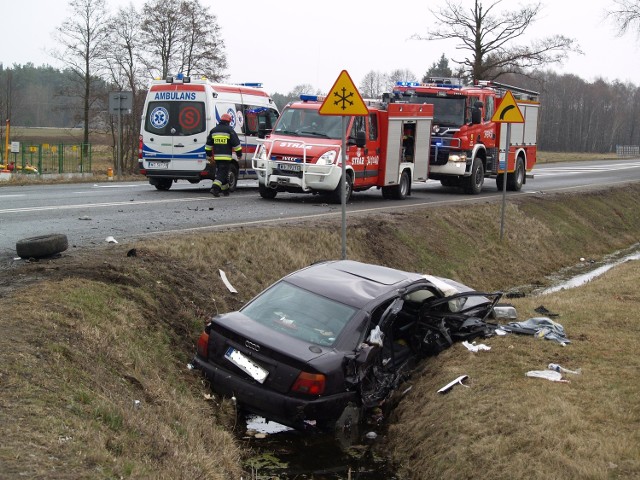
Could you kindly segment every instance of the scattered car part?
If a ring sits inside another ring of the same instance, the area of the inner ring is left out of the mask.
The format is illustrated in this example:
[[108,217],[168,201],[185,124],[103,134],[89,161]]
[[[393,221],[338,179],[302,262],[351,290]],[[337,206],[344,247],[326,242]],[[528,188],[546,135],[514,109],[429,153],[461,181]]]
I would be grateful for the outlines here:
[[462,383],[466,378],[467,380],[468,376],[466,375],[461,375],[443,387],[438,390],[438,393],[446,393],[450,390],[456,385],[459,384],[468,388],[470,388]]
[[63,252],[68,248],[68,237],[64,234],[51,234],[27,238],[20,240],[16,243],[16,247],[17,255],[22,258],[41,258],[51,256]]

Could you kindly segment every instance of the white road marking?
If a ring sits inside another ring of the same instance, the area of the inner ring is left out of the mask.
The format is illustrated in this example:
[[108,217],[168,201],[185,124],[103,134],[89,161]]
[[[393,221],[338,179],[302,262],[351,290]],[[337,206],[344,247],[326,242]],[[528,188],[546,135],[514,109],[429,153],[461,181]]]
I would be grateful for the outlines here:
[[0,209],[0,214],[5,213],[18,213],[40,211],[67,210],[93,208],[106,207],[123,206],[170,203],[186,202],[190,202],[206,200],[213,200],[214,198],[210,196],[205,196],[201,197],[196,197],[181,199],[174,198],[161,200],[137,201],[130,201],[103,203],[70,205],[54,206],[27,207],[8,209]]

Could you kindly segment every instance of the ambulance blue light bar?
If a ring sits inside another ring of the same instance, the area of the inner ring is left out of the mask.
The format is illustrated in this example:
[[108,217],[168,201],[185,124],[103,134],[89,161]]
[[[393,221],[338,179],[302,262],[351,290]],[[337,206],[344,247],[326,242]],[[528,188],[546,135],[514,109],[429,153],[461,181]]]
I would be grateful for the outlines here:
[[263,86],[263,84],[258,82],[245,82],[238,84],[241,86],[258,88],[262,88]]
[[398,81],[396,82],[396,86],[410,87],[414,87],[419,86],[421,85],[417,82]]
[[166,83],[172,83],[176,82],[186,83],[190,83],[192,77],[186,76],[185,77],[183,73],[179,73],[174,77],[169,75],[166,79]]

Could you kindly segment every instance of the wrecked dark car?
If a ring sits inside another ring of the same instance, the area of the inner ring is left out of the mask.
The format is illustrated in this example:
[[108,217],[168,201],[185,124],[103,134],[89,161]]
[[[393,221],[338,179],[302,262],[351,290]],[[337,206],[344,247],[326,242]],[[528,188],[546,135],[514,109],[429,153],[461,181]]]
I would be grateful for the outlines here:
[[372,410],[381,410],[421,358],[439,353],[456,341],[491,335],[496,328],[489,321],[502,294],[477,292],[452,280],[352,261],[343,260],[317,263],[286,276],[265,290],[239,310],[213,317],[199,338],[192,366],[202,372],[216,393],[234,397],[240,408],[281,424],[300,430],[345,428],[364,419]]

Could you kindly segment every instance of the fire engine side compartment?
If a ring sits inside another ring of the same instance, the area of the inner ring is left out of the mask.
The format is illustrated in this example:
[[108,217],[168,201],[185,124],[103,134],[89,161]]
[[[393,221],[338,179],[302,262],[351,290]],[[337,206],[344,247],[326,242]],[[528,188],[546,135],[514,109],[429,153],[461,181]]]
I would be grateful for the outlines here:
[[413,176],[412,181],[426,181],[428,175],[431,133],[431,126],[433,118],[433,105],[427,104],[402,104],[390,103],[388,107],[388,122],[387,143],[384,157],[385,165],[379,166],[383,175],[379,186],[397,185],[403,164],[402,157],[403,126],[409,122],[415,124],[415,153],[413,159]]
[[[518,101],[518,106],[524,118],[524,123],[511,123],[510,146],[508,160],[508,171],[513,172],[515,168],[515,154],[518,149],[523,149],[526,153],[526,163],[525,167],[526,171],[531,171],[536,163],[537,137],[539,103],[535,102]],[[496,168],[504,169],[504,162],[507,145],[507,124],[499,124],[500,135],[499,152],[500,168],[496,164]]]

